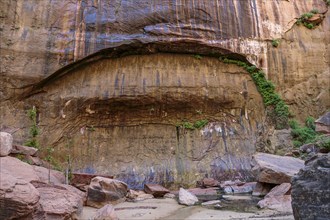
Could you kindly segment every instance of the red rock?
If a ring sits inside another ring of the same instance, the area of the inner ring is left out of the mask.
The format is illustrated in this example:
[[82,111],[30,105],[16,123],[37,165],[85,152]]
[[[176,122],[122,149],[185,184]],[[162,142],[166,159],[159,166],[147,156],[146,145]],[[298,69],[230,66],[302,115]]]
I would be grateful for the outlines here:
[[101,177],[110,178],[108,179],[113,179],[113,176],[105,175],[92,174],[82,173],[72,173],[72,179],[70,180],[70,184],[84,191],[86,191],[88,187],[88,186],[91,182],[92,179],[98,176]]
[[266,198],[280,196],[286,195],[290,193],[291,189],[291,184],[289,183],[281,183],[283,184],[274,187],[265,197]]
[[269,197],[264,199],[258,202],[258,206],[261,208],[267,208],[281,212],[290,213],[292,213],[291,201],[291,195],[281,195],[283,196],[279,196]]
[[223,188],[227,186],[232,186],[236,185],[238,186],[243,185],[246,183],[239,180],[234,180],[236,181],[225,181],[220,183],[220,187]]
[[38,191],[34,188],[32,184],[28,183],[27,181],[21,180],[16,178],[10,174],[0,166],[1,167],[0,172],[0,205],[0,219],[16,219],[20,217],[24,217],[29,215],[33,213],[37,209],[40,196]]
[[291,184],[289,183],[282,183],[282,184],[275,187],[266,195],[264,199],[258,202],[258,206],[261,208],[267,208],[275,210],[282,212],[292,212],[291,201],[291,195],[287,195],[290,193],[291,188]]
[[275,186],[272,184],[270,184],[257,182],[256,186],[252,193],[253,196],[265,196],[266,194],[270,192],[270,190]]
[[254,166],[252,169],[252,171],[255,175],[259,183],[260,182],[269,183],[273,184],[290,183],[293,176],[298,173],[300,169],[304,167],[304,161],[296,158],[291,157],[274,155],[263,153],[258,153],[253,156],[253,162]]
[[112,205],[107,204],[109,205],[106,205],[97,211],[93,217],[91,218],[94,220],[118,220],[118,218]]
[[144,191],[149,194],[153,195],[155,197],[163,197],[165,194],[170,192],[169,190],[162,186],[157,184],[145,184],[144,187]]
[[37,154],[38,150],[38,149],[31,147],[20,145],[13,145],[13,147],[11,151],[11,153],[16,154],[20,154],[34,156]]
[[216,187],[220,185],[220,182],[212,178],[203,178],[202,180],[198,181],[198,186],[201,187],[207,188],[210,187]]
[[19,159],[12,157],[0,157],[0,164],[1,170],[6,170],[7,172],[8,173],[14,176],[15,178],[29,182],[32,181],[38,181],[40,180],[38,176],[32,166],[19,160]]
[[109,203],[114,204],[116,204],[125,201],[125,196],[127,195],[128,189],[127,185],[125,183],[118,180],[105,178],[103,177],[96,177],[94,178],[93,178],[88,188],[87,193],[87,205],[93,207],[100,208]]
[[42,219],[78,219],[77,215],[78,216],[82,211],[84,200],[84,193],[79,192],[71,186],[62,184],[58,185],[53,185],[47,184],[40,182],[34,182],[34,186],[36,187],[40,194],[40,198],[39,202],[41,207],[40,208],[35,215],[42,216]]
[[[40,180],[41,181],[47,183],[51,182],[49,183],[58,184],[64,184],[65,182],[65,177],[63,173],[59,171],[53,170],[52,169],[50,170],[46,168],[38,166],[33,166],[33,168],[38,176]],[[50,171],[50,175],[49,173]]]

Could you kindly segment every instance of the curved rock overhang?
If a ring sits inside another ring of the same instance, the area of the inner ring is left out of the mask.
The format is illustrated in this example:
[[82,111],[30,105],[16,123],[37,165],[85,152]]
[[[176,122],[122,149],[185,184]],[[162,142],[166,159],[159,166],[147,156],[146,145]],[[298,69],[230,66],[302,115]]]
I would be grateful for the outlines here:
[[167,41],[154,43],[143,43],[137,40],[128,44],[124,44],[119,46],[107,48],[101,50],[69,64],[59,69],[45,78],[38,82],[31,85],[24,86],[24,88],[29,88],[24,91],[23,97],[26,98],[32,95],[37,93],[42,92],[42,88],[68,74],[74,70],[85,66],[93,63],[101,59],[118,58],[130,55],[144,55],[160,53],[188,54],[200,56],[215,57],[215,58],[224,57],[224,56],[228,58],[248,62],[245,56],[241,54],[235,53],[227,49],[208,45],[204,44],[197,40],[178,40],[170,42]]

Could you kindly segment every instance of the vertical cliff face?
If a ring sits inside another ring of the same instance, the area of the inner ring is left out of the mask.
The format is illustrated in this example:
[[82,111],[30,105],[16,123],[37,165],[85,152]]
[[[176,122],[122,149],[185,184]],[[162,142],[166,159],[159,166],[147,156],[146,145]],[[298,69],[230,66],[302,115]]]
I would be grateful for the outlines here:
[[225,179],[237,177],[244,179],[250,179],[250,157],[254,153],[259,131],[262,131],[265,118],[262,100],[249,74],[241,68],[231,64],[225,64],[215,58],[199,58],[189,55],[167,54],[129,56],[121,58],[100,60],[83,68],[76,69],[54,82],[43,87],[44,92],[31,97],[28,102],[36,104],[40,112],[39,125],[43,131],[43,141],[57,146],[57,157],[63,161],[70,155],[74,170],[102,173],[113,175],[124,180],[135,188],[141,188],[145,182],[157,182],[170,186],[174,184],[194,185],[196,180],[205,176],[212,176],[218,179]]
[[[79,0],[75,1],[63,0],[38,1],[34,0],[0,0],[1,36],[1,107],[1,129],[13,132],[17,140],[24,141],[27,136],[29,123],[25,111],[34,105],[38,108],[41,145],[53,146],[61,150],[57,158],[64,160],[64,155],[69,154],[74,157],[75,168],[91,170],[117,175],[137,186],[146,181],[152,181],[176,183],[182,181],[190,185],[198,176],[211,175],[218,178],[225,177],[233,168],[233,175],[248,178],[249,162],[247,158],[255,151],[257,142],[267,130],[262,100],[249,75],[241,68],[220,62],[217,57],[224,56],[247,61],[264,70],[268,78],[275,83],[279,92],[297,118],[302,120],[309,115],[317,116],[330,108],[330,72],[329,68],[330,16],[324,0],[301,1],[297,0],[285,1],[242,0],[232,1],[210,0],[190,1],[176,0],[158,1],[142,0],[138,2],[123,0]],[[313,9],[318,9],[321,22],[312,30],[295,24],[297,18]],[[37,94],[24,98],[29,84],[35,84]],[[196,122],[202,123],[207,120],[206,126],[189,129]],[[277,48],[272,45],[272,40],[279,40]]]

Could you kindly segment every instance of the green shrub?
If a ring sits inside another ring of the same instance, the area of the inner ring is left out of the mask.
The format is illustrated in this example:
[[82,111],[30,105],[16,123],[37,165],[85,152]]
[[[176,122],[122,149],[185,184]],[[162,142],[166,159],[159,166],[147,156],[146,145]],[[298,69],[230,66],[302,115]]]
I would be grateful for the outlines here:
[[313,130],[315,130],[316,126],[315,128],[315,119],[313,117],[309,116],[308,116],[305,121],[305,125],[309,128]]
[[196,121],[194,124],[194,128],[199,129],[200,129],[206,125],[207,125],[208,121],[209,120],[198,120],[200,121]]
[[201,60],[202,58],[202,56],[198,54],[197,54],[193,56],[195,58]]
[[330,5],[330,0],[325,0],[326,3],[329,7]]
[[309,29],[313,29],[315,27],[314,24],[310,23],[304,23],[304,26],[308,28]]
[[183,128],[191,130],[200,129],[204,127],[206,124],[207,126],[208,120],[204,119],[205,120],[199,120],[194,123],[188,122],[187,121],[183,122],[180,126],[179,124],[178,126],[184,127]]
[[37,136],[39,135],[39,129],[37,123],[37,110],[35,106],[32,107],[32,108],[27,111],[28,118],[31,120],[32,124],[29,130],[30,137],[24,144],[27,146],[33,147],[39,149],[39,144],[37,140]]
[[315,141],[316,141],[316,145],[321,148],[327,148],[325,149],[330,150],[330,136],[325,135],[321,135],[317,137]]
[[302,19],[308,19],[312,17],[313,17],[314,13],[310,12],[306,13],[305,13],[302,15],[301,16]]
[[184,127],[182,128],[193,130],[195,129],[192,123],[188,122],[183,122],[182,126]]
[[290,123],[289,123],[292,130],[291,129],[291,134],[293,138],[293,143],[295,147],[299,147],[304,144],[310,143],[314,143],[316,140],[317,136],[317,132],[315,131],[315,127],[314,120],[312,117],[308,117],[305,122],[305,126],[301,126],[295,121],[290,121]]
[[278,47],[279,45],[279,40],[277,39],[273,39],[272,42],[272,46],[274,47]]
[[317,9],[313,9],[309,12],[313,14],[318,14],[319,12],[319,10]]
[[231,64],[235,64],[244,68],[247,72],[251,74],[253,80],[257,88],[263,99],[263,101],[266,107],[269,107],[270,111],[267,115],[272,118],[275,125],[276,129],[282,129],[288,127],[288,120],[290,115],[289,108],[277,93],[276,93],[274,84],[270,81],[266,79],[265,74],[255,66],[238,60],[233,60],[225,58],[218,58],[225,63]]
[[314,9],[310,11],[310,12],[302,14],[297,20],[296,23],[298,25],[303,24],[306,28],[311,29],[312,29],[316,26],[308,20],[310,19],[310,18],[314,16],[314,14],[318,14],[319,13],[318,9]]

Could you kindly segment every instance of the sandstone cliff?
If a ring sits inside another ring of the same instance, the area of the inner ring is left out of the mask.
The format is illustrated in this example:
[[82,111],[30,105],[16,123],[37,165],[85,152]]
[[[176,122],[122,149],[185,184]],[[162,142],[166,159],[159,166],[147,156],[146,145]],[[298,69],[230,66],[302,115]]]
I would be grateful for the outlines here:
[[[324,0],[301,1],[297,0],[285,1],[241,0],[237,1],[217,0],[184,1],[180,0],[158,1],[143,0],[138,2],[124,0],[98,1],[86,0],[68,1],[56,0],[48,1],[0,0],[1,34],[1,129],[10,131],[22,142],[26,139],[29,123],[25,111],[35,105],[38,110],[38,122],[41,129],[40,141],[43,146],[50,145],[59,149],[57,157],[64,160],[66,155],[72,155],[75,168],[117,175],[137,186],[146,181],[183,182],[190,185],[198,176],[211,175],[218,178],[232,176],[248,178],[249,156],[255,151],[260,135],[268,132],[262,100],[251,78],[243,69],[231,64],[225,64],[216,59],[221,55],[247,61],[264,70],[268,78],[276,84],[277,89],[297,118],[302,120],[309,115],[317,116],[325,112],[330,106],[330,77],[329,68],[330,16]],[[297,18],[313,9],[317,9],[324,20],[312,30],[295,24]],[[207,120],[209,123],[202,129],[188,129],[190,124]],[[33,95],[23,98],[31,90],[30,84],[34,85]],[[280,44],[276,47],[272,47],[272,41],[278,39]]]

